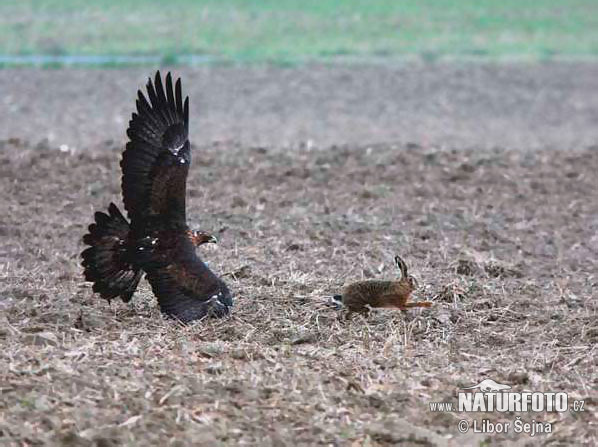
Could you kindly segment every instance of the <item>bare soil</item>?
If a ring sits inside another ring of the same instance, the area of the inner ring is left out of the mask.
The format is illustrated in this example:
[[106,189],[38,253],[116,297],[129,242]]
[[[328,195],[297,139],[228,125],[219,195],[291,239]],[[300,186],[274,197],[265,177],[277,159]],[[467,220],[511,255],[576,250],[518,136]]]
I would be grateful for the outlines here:
[[[497,147],[529,149],[584,147],[598,142],[598,63],[548,63],[544,64],[469,64],[335,65],[286,68],[264,66],[233,67],[173,68],[182,77],[184,89],[191,99],[191,133],[194,144],[210,144],[216,141],[281,147],[294,146],[300,142],[309,142],[320,147],[343,144],[416,143],[424,147],[490,148]],[[1,101],[0,140],[18,136],[36,143],[46,137],[52,145],[66,145],[85,150],[108,139],[123,143],[136,92],[153,72],[146,67],[122,70],[81,69],[61,70],[0,70]]]
[[[225,275],[237,299],[232,317],[184,326],[163,318],[145,282],[130,305],[102,301],[82,279],[79,256],[83,236],[95,210],[105,209],[110,201],[120,204],[120,151],[135,92],[148,70],[0,71],[5,111],[0,116],[0,392],[0,444],[9,446],[224,445],[294,446],[301,445],[595,445],[598,435],[596,406],[598,401],[596,290],[598,283],[598,114],[598,66],[561,66],[538,67],[443,67],[439,73],[419,67],[318,67],[311,69],[225,68],[182,71],[191,97],[195,157],[188,184],[190,224],[219,235],[220,245],[199,250],[215,271]],[[487,378],[512,386],[514,391],[568,392],[570,400],[585,400],[585,412],[504,414],[432,413],[429,402],[454,401],[457,390]],[[379,310],[347,320],[329,298],[354,279],[396,277],[392,259],[399,253],[422,284],[414,299],[434,301],[434,307],[406,312]],[[552,423],[552,435],[458,433],[458,420],[514,421],[515,417]],[[404,103],[393,94],[420,82],[434,87],[452,113],[442,114],[428,100],[443,101],[430,93],[404,93]],[[476,89],[476,94],[448,88],[457,80]],[[323,91],[315,77],[338,87]]]

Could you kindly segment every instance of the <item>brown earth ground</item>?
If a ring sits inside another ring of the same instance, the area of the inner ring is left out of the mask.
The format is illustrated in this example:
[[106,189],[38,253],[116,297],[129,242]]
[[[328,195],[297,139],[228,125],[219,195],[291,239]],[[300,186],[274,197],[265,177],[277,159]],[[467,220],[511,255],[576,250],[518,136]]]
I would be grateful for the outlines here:
[[[2,111],[0,122],[0,444],[9,446],[224,445],[292,446],[476,445],[596,445],[598,404],[596,289],[598,282],[598,65],[571,65],[506,66],[237,68],[180,70],[191,98],[195,158],[188,184],[190,223],[219,235],[220,245],[199,250],[215,271],[225,275],[237,299],[232,317],[185,326],[163,319],[145,282],[131,305],[100,300],[82,280],[78,256],[92,212],[120,200],[120,151],[135,92],[151,70],[0,71]],[[514,391],[568,392],[570,401],[585,400],[585,412],[497,413],[433,413],[429,402],[455,401],[458,390],[487,378],[513,386]],[[406,312],[379,310],[347,320],[328,300],[350,280],[395,277],[392,257],[400,253],[422,284],[414,299],[434,301],[433,308]],[[458,420],[515,421],[515,417],[553,423],[550,435],[502,434],[458,434]]]

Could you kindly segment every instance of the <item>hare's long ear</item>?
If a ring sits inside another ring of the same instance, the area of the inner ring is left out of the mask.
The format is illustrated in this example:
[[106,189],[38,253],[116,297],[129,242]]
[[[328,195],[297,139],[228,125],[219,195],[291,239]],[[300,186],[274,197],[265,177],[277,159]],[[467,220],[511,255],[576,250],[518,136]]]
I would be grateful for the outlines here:
[[419,282],[416,277],[415,278],[412,274],[409,278],[411,279],[412,285],[414,288],[415,289],[419,288]]
[[409,277],[408,276],[408,272],[406,263],[397,255],[396,257],[395,255],[395,262],[401,273],[401,279]]

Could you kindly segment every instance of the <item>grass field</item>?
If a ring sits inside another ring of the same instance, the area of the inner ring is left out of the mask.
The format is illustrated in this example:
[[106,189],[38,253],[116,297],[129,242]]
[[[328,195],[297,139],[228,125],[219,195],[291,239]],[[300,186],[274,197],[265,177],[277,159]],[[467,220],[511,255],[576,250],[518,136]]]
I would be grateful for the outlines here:
[[227,0],[176,0],[171,2],[123,0],[104,0],[93,2],[78,0],[4,0],[0,6],[0,54],[9,55],[51,54],[56,56],[81,55],[155,55],[170,63],[183,62],[185,55],[202,55],[225,61],[262,61],[287,62],[338,57],[415,57],[427,59],[450,58],[496,58],[540,60],[556,57],[575,58],[591,58],[598,55],[598,2],[591,0],[574,0],[558,2],[552,0],[520,1],[516,0],[490,1],[465,0],[457,1],[408,0],[398,1],[271,0],[257,1]]

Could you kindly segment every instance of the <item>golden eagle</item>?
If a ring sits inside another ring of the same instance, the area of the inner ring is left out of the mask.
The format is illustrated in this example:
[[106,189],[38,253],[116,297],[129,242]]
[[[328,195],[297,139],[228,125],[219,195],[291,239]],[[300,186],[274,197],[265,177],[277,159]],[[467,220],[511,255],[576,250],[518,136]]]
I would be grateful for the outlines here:
[[122,214],[116,205],[110,204],[108,214],[96,211],[95,218],[83,240],[90,247],[82,252],[85,279],[94,282],[93,291],[108,300],[119,296],[125,303],[131,300],[144,271],[163,313],[187,322],[209,315],[222,316],[228,314],[233,302],[229,289],[196,254],[196,247],[207,242],[215,242],[215,238],[207,233],[189,230],[186,220],[186,181],[191,160],[191,147],[188,139],[189,113],[188,96],[183,102],[180,78],[174,86],[169,72],[165,79],[165,88],[158,70],[153,83],[149,78],[147,85],[148,99],[138,90],[137,113],[132,114],[127,133],[129,139],[121,161],[123,201],[130,223]]

